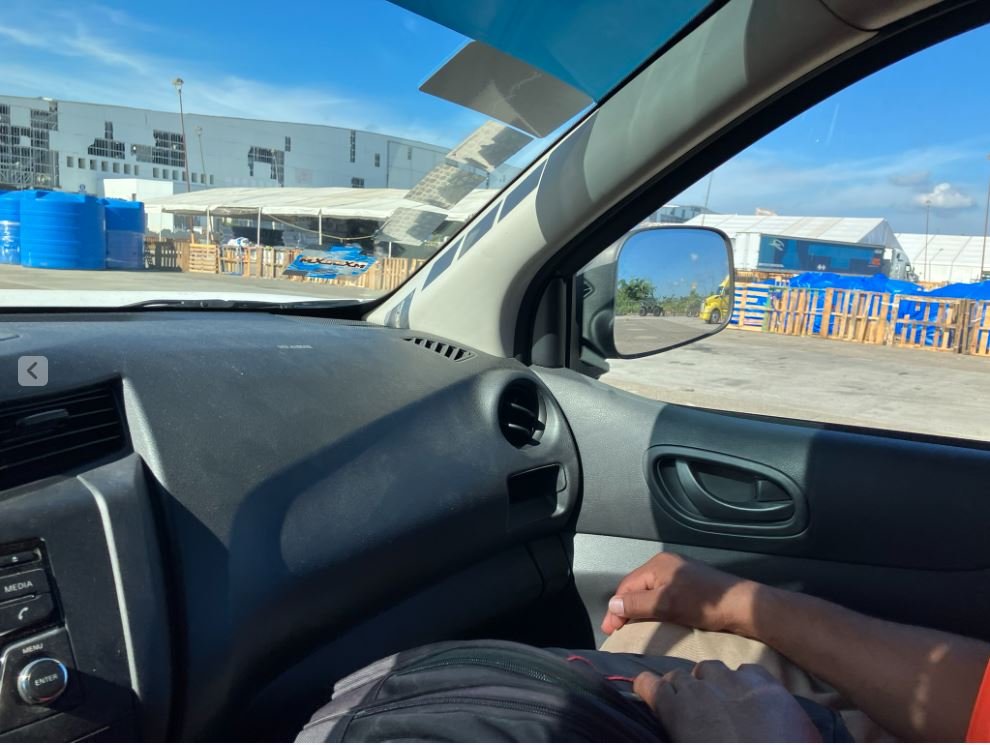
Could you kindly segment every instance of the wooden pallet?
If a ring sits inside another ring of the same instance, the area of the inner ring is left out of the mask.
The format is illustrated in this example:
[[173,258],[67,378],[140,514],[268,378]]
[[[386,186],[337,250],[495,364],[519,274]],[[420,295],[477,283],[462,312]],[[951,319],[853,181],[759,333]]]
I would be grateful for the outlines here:
[[216,246],[211,244],[197,244],[193,243],[188,245],[188,259],[186,271],[197,273],[207,273],[216,274],[218,271],[218,250]]
[[971,301],[968,319],[965,344],[967,353],[980,356],[990,356],[990,301],[985,300],[981,301]]
[[736,284],[734,288],[734,302],[729,325],[742,331],[765,331],[767,318],[771,305],[771,295],[776,291],[773,286],[761,284]]
[[[739,328],[795,336],[811,336],[870,344],[915,348],[990,356],[990,301],[975,301],[957,298],[937,298],[834,288],[807,288],[773,287],[741,283],[736,285],[732,324]],[[763,296],[768,298],[764,306]]]

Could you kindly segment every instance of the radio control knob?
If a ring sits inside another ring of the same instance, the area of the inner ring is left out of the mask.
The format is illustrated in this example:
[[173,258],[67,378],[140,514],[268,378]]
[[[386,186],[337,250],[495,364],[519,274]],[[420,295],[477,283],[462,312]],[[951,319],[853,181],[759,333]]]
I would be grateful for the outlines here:
[[26,664],[19,674],[17,680],[17,690],[20,697],[24,702],[33,705],[41,705],[48,704],[56,700],[65,690],[68,684],[68,671],[65,665],[56,659],[46,657],[33,660]]

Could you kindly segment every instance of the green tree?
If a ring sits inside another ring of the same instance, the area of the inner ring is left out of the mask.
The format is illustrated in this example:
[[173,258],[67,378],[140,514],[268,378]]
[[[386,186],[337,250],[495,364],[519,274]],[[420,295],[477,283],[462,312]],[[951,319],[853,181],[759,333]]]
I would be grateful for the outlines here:
[[616,315],[626,315],[638,313],[640,305],[640,301],[654,297],[655,285],[647,279],[639,277],[633,277],[627,280],[620,279],[617,284],[617,290],[614,307]]

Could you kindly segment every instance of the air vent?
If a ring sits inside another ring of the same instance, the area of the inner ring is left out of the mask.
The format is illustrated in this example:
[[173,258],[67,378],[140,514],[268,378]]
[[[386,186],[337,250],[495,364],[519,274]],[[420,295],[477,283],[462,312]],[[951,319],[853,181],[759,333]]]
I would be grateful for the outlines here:
[[498,413],[500,429],[507,440],[515,447],[521,448],[538,444],[545,428],[545,410],[540,392],[535,383],[523,379],[509,385],[503,393],[499,403]]
[[24,401],[0,404],[0,490],[61,473],[119,450],[125,442],[123,421],[114,391],[109,386],[95,386],[66,393]]
[[408,337],[404,339],[423,348],[436,353],[454,362],[462,362],[473,358],[476,355],[470,351],[457,346],[431,339],[422,337]]

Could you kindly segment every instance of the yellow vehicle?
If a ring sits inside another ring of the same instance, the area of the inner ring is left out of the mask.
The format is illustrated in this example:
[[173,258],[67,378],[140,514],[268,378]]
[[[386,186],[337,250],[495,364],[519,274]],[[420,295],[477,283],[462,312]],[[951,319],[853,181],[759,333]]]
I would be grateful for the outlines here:
[[719,324],[731,314],[731,298],[727,295],[726,291],[730,284],[728,275],[720,285],[716,293],[705,298],[702,304],[700,314],[700,318],[704,321],[711,324]]

